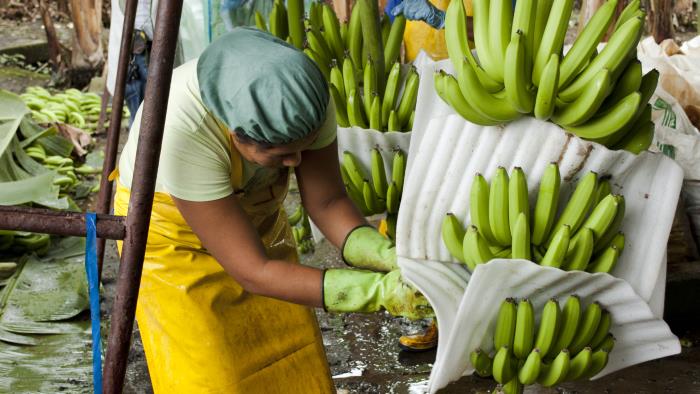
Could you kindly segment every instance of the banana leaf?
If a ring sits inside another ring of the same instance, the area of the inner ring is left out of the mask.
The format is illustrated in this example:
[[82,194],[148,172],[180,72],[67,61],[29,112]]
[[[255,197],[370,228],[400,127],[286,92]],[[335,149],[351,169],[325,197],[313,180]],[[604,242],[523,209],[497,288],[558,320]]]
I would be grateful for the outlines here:
[[0,205],[16,205],[28,203],[34,201],[45,201],[58,199],[59,188],[53,184],[55,172],[49,172],[30,178],[16,181],[4,182],[0,182]]
[[89,320],[83,312],[88,306],[86,275],[83,266],[84,238],[69,237],[58,239],[52,246],[48,254],[41,259],[34,256],[26,256],[21,259],[15,272],[4,289],[0,290],[0,393],[55,393],[59,392],[86,393],[92,391],[90,328]]
[[25,114],[29,113],[29,110],[20,97],[8,91],[0,89],[0,154],[3,154],[14,136]]

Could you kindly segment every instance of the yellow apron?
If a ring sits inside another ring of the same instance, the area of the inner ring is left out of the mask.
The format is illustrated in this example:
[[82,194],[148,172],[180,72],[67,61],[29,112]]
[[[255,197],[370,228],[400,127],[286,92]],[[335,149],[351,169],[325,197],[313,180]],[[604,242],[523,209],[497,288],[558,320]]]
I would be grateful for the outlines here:
[[[448,57],[445,39],[445,34],[444,29],[437,30],[424,22],[420,21],[408,21],[407,20],[404,35],[406,61],[413,61],[422,48],[434,61],[442,60]],[[451,0],[429,0],[433,5],[442,10],[446,10]],[[471,0],[464,0],[465,9],[468,16],[472,16]]]
[[[335,392],[314,311],[310,308],[247,293],[204,248],[198,238],[182,217],[168,194],[155,193],[136,313],[154,393],[295,393],[330,393]],[[276,180],[242,193],[242,159],[231,143],[232,174],[231,178],[238,200],[257,229],[269,257],[298,263],[296,248],[282,203],[287,192],[289,170],[281,170]],[[126,215],[130,191],[118,183],[114,206],[116,215]],[[117,242],[120,254],[122,242]]]

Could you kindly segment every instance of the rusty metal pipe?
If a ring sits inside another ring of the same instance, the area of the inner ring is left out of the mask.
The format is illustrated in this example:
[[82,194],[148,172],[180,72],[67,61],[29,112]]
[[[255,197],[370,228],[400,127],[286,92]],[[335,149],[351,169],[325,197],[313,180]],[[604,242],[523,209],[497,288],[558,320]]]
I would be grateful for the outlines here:
[[[126,0],[124,15],[124,19],[115,86],[112,104],[112,111],[107,136],[100,188],[96,208],[96,214],[109,214],[112,200],[112,183],[108,178],[115,167],[121,123],[127,74],[132,50],[132,41],[138,0]],[[100,238],[97,242],[98,271],[101,278],[106,239]],[[102,110],[106,108],[107,95],[103,94]],[[103,114],[101,110],[101,119],[103,119]]]
[[116,295],[112,312],[102,391],[106,394],[117,394],[122,392],[142,271],[159,160],[166,114],[183,0],[159,1],[150,63],[148,69],[147,83],[142,110],[142,116],[127,218],[126,223],[127,232],[122,252],[117,282]]
[[[0,206],[0,229],[34,232],[65,236],[86,236],[86,227],[84,214],[79,212],[58,211],[46,209],[32,208],[17,206]],[[96,224],[98,236],[102,238],[120,240],[125,238],[125,218],[121,216],[115,216],[103,214],[98,214]]]

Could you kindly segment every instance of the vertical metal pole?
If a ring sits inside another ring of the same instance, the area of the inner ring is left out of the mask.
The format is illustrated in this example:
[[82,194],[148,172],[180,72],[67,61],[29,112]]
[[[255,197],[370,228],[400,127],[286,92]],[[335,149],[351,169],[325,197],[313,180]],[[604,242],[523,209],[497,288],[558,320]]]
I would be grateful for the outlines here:
[[159,1],[150,65],[148,69],[148,83],[146,87],[141,124],[126,225],[126,236],[124,240],[114,305],[112,313],[103,385],[103,392],[107,394],[117,394],[122,392],[140,282],[146,245],[165,120],[180,19],[183,0]]
[[[105,148],[105,155],[96,210],[98,214],[106,214],[110,212],[112,196],[112,183],[107,179],[115,167],[124,101],[124,95],[128,68],[132,50],[132,40],[134,29],[135,17],[138,0],[126,0],[124,18],[114,94],[112,102],[112,110]],[[98,274],[101,278],[106,239],[99,238],[97,244],[98,266]],[[106,94],[103,94],[102,109],[106,108]],[[103,113],[99,116],[103,119]]]

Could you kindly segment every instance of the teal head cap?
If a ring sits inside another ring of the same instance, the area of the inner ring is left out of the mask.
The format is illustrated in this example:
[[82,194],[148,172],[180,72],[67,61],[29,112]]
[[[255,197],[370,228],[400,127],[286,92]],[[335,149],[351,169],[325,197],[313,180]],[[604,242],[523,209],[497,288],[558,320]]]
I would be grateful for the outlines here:
[[231,130],[260,143],[278,145],[300,140],[320,128],[326,118],[329,96],[328,85],[321,72],[314,62],[303,53],[285,42],[267,33],[251,28],[241,27],[221,36],[209,45],[198,59],[197,72],[201,97],[205,106]]

